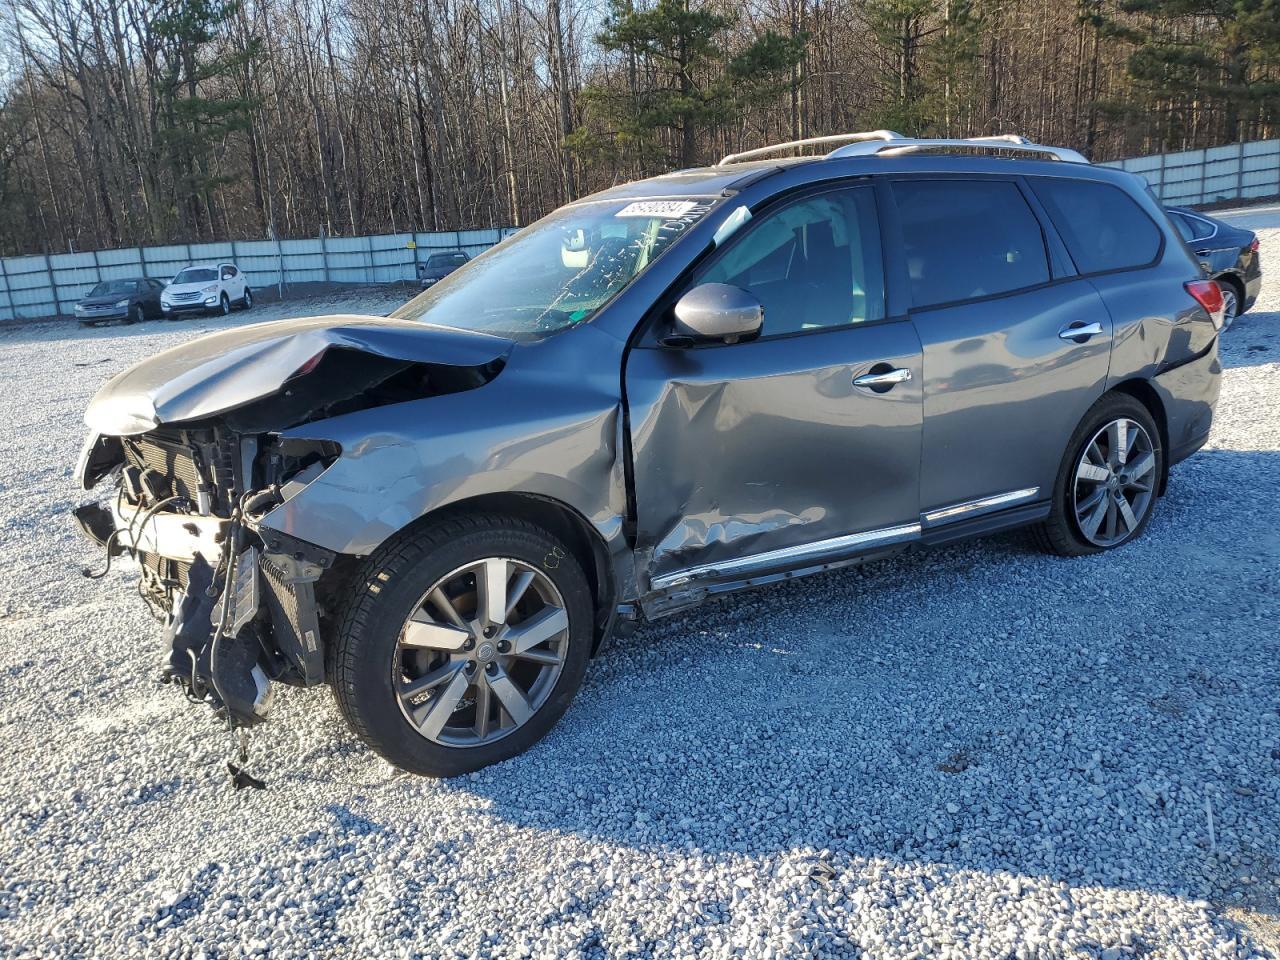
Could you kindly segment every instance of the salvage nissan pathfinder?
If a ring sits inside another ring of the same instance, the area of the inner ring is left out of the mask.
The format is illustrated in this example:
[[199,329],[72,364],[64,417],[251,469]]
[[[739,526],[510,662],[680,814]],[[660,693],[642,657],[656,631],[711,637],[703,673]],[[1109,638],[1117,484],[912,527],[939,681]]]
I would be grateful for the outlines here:
[[[609,190],[565,206],[477,257],[387,317],[337,316],[281,321],[222,331],[170,349],[115,376],[92,401],[79,479],[99,497],[76,511],[80,526],[109,551],[137,559],[143,597],[165,621],[164,675],[239,728],[266,718],[273,684],[330,685],[355,734],[392,763],[425,775],[455,776],[519,754],[544,736],[570,704],[593,654],[618,625],[661,617],[732,590],[1021,526],[1049,551],[1071,557],[1114,549],[1144,532],[1174,465],[1206,443],[1218,394],[1223,299],[1139,178],[1018,137],[929,142],[879,131],[776,146]],[[761,159],[784,149],[846,141],[824,156]]]

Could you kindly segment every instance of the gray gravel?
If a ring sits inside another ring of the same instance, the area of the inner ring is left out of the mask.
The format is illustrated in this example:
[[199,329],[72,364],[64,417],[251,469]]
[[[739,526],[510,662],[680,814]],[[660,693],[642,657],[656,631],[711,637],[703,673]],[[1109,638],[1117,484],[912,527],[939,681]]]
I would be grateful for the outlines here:
[[[209,714],[155,684],[159,640],[125,569],[92,583],[77,572],[100,559],[73,535],[66,511],[79,500],[70,478],[85,404],[103,378],[161,347],[229,322],[214,320],[85,331],[63,322],[0,333],[0,956],[502,956],[1000,958],[1277,957],[1280,940],[1280,282],[1271,279],[1261,304],[1226,336],[1223,395],[1210,448],[1179,468],[1144,538],[1108,556],[1066,562],[1034,554],[1015,537],[995,538],[743,594],[620,640],[594,663],[578,701],[556,731],[527,755],[461,780],[434,783],[397,774],[351,738],[325,690],[282,690],[275,720],[251,740],[268,792],[232,792],[223,767],[230,745]],[[230,322],[339,310],[386,311],[386,296],[264,307]],[[1280,207],[1247,214],[1264,232],[1263,263],[1280,272]]]

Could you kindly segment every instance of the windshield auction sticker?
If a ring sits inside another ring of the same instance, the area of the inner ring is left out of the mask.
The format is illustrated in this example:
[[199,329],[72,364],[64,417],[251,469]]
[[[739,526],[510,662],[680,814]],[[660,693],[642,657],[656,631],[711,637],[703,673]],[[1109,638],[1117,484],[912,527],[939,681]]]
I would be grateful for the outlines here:
[[614,217],[640,217],[679,218],[684,216],[699,205],[698,201],[682,200],[650,200],[632,202],[617,212]]

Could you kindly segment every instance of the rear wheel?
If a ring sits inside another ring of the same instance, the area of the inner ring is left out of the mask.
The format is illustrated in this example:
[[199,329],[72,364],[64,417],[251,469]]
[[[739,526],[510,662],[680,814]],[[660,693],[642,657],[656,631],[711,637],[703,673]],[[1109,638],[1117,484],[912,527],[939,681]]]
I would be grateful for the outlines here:
[[582,680],[591,647],[593,606],[590,589],[578,563],[561,543],[534,525],[498,515],[448,518],[403,538],[371,557],[343,614],[331,654],[331,680],[340,709],[358,736],[391,763],[418,774],[447,777],[466,773],[519,754],[544,737],[568,706]]
[[1223,331],[1230,327],[1239,314],[1240,300],[1234,284],[1228,281],[1217,281],[1222,293],[1224,305],[1223,312]]
[[1130,395],[1117,393],[1102,397],[1081,422],[1070,441],[1055,483],[1051,514],[1044,523],[1032,529],[1032,537],[1044,550],[1066,556],[1080,556],[1109,550],[1137,537],[1149,522],[1156,500],[1165,457],[1157,427],[1147,408]]

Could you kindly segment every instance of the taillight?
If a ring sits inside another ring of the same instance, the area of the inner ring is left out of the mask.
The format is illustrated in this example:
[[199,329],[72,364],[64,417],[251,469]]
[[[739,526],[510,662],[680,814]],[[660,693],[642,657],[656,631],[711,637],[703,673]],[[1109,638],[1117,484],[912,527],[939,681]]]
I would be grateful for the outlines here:
[[304,376],[312,372],[317,368],[327,351],[327,345],[311,357],[299,367],[286,379],[291,380]]
[[1251,242],[1249,246],[1251,252],[1256,254],[1259,249],[1259,239],[1255,236]]
[[1187,291],[1209,314],[1216,328],[1221,328],[1224,317],[1224,310],[1225,304],[1221,288],[1215,281],[1204,279],[1185,282],[1184,286]]

